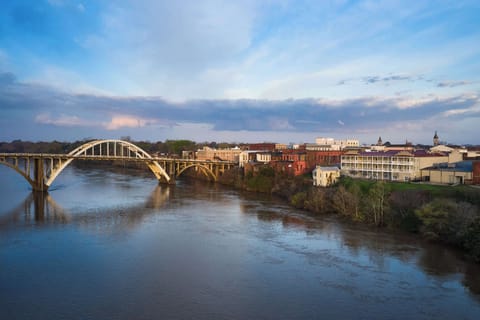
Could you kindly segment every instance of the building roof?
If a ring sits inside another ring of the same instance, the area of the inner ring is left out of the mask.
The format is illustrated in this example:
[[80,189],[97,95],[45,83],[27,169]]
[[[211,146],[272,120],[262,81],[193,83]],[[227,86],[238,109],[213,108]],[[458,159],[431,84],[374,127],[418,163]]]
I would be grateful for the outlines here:
[[428,152],[424,150],[406,151],[408,150],[389,150],[387,151],[366,151],[358,152],[350,151],[345,153],[345,155],[356,155],[366,157],[392,157],[396,156],[397,157],[401,156],[410,157],[444,157],[448,155],[440,152]]
[[439,152],[428,152],[425,150],[417,150],[414,152],[414,156],[417,157],[442,157],[446,156],[446,154]]
[[242,152],[242,153],[253,154],[259,153],[266,154],[271,154],[274,152],[267,150],[245,150],[243,151]]
[[382,151],[360,152],[357,154],[361,156],[376,157],[384,157],[403,156],[413,156],[413,154],[409,152],[403,151],[394,150],[390,150],[388,151]]
[[337,167],[331,166],[321,166],[317,165],[316,168],[317,169],[319,169],[323,171],[338,171],[341,170]]
[[472,172],[473,170],[473,161],[459,161],[461,162],[450,163],[444,162],[446,163],[440,163],[424,169],[422,170],[432,170],[445,171],[449,171]]

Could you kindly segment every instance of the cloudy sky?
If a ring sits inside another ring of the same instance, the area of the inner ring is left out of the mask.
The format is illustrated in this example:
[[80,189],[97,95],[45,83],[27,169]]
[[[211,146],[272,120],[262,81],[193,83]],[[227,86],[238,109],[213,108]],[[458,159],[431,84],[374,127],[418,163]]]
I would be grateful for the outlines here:
[[451,143],[480,143],[480,4],[479,0],[397,1],[205,0],[117,0],[8,0],[2,2],[0,13],[0,141],[21,140],[74,140],[88,138],[119,138],[127,135],[137,140],[191,139],[197,141],[253,142],[258,141],[295,142],[313,142],[316,137],[357,138],[363,143],[374,143],[380,135],[384,141],[430,143],[436,129],[441,139]]

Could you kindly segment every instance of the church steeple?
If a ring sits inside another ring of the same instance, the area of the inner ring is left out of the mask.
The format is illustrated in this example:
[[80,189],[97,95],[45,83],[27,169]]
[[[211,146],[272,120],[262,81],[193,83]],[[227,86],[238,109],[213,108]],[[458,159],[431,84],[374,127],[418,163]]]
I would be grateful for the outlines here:
[[435,146],[439,145],[439,138],[437,134],[437,131],[435,131],[435,134],[433,138],[433,145]]
[[377,146],[382,146],[383,144],[381,137],[380,135],[379,138],[377,142]]

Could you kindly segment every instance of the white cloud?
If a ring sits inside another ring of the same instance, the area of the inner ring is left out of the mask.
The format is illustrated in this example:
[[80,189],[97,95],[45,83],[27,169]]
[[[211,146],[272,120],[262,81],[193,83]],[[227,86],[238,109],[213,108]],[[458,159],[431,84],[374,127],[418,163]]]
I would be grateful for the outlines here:
[[114,115],[109,122],[102,122],[98,120],[93,121],[77,116],[62,114],[58,116],[53,116],[48,113],[40,113],[35,118],[35,123],[47,125],[51,125],[61,127],[92,127],[103,128],[110,131],[125,128],[140,128],[153,125],[161,125],[160,121],[156,119],[147,119],[136,116],[128,115]]
[[255,15],[255,5],[250,1],[221,1],[223,0],[174,2],[170,1],[145,0],[141,1],[110,2],[108,9],[103,15],[103,28],[97,32],[79,38],[78,42],[102,59],[113,77],[118,79],[112,83],[112,90],[120,94],[133,94],[168,95],[174,98],[190,94],[181,88],[192,84],[190,92],[202,92],[196,87],[203,82],[196,81],[206,70],[231,62],[231,58],[239,54],[250,46]]
[[468,85],[474,83],[471,81],[461,80],[463,81],[442,81],[437,84],[437,87],[447,87],[451,88],[455,87]]
[[257,99],[221,100],[189,100],[179,103],[157,97],[124,97],[87,94],[77,94],[36,84],[12,81],[16,75],[8,74],[4,86],[0,86],[0,119],[25,118],[32,113],[37,115],[34,121],[38,124],[72,128],[87,127],[100,135],[117,130],[130,129],[134,131],[153,132],[162,128],[176,128],[178,123],[188,123],[207,124],[216,132],[278,132],[300,133],[315,132],[319,129],[339,134],[363,134],[393,130],[402,131],[393,126],[399,123],[411,123],[420,120],[438,125],[450,120],[454,117],[456,121],[480,115],[479,95],[446,95],[442,97],[428,95],[420,99],[397,97],[366,97],[354,99],[296,99],[274,100]]
[[244,1],[213,0],[197,1],[142,0],[102,1],[90,10],[82,0],[50,0],[54,14],[74,15],[82,21],[92,21],[90,25],[52,32],[52,39],[65,40],[58,48],[69,53],[64,55],[52,49],[48,55],[32,45],[46,39],[39,36],[34,41],[16,44],[17,48],[0,47],[0,86],[0,113],[10,112],[16,115],[28,109],[27,115],[37,114],[36,123],[54,126],[84,127],[88,130],[110,134],[115,130],[154,132],[160,127],[180,123],[208,124],[211,132],[249,133],[276,132],[295,134],[316,131],[320,128],[338,133],[389,130],[403,134],[400,123],[414,123],[417,119],[444,124],[453,118],[471,124],[466,118],[478,116],[478,97],[467,93],[478,94],[479,68],[476,57],[480,52],[478,28],[460,30],[475,21],[466,13],[468,7],[460,9],[449,3],[439,6],[421,1],[405,6],[403,1],[298,1],[294,0]]
[[159,122],[154,119],[145,119],[129,115],[116,115],[112,117],[110,122],[102,124],[108,130],[117,130],[123,128],[139,128],[151,125],[157,124]]
[[53,117],[49,114],[40,114],[35,117],[35,122],[41,124],[45,124],[63,127],[67,127],[90,126],[95,126],[95,123],[81,118],[77,116],[71,116],[63,114],[57,117]]
[[[424,74],[430,78],[446,73],[460,62],[478,54],[480,47],[475,45],[479,37],[475,33],[443,41],[448,22],[441,21],[433,27],[427,22],[424,28],[412,29],[411,24],[447,12],[447,5],[426,9],[429,3],[417,2],[406,7],[402,1],[390,1],[373,4],[369,1],[346,2],[342,1],[238,1],[216,0],[197,1],[187,0],[178,2],[166,0],[125,0],[104,3],[100,7],[99,28],[76,36],[76,41],[87,53],[85,57],[92,60],[76,70],[63,70],[77,75],[77,79],[60,75],[59,81],[41,74],[30,75],[29,78],[43,78],[55,85],[72,86],[74,91],[93,92],[92,88],[118,95],[147,95],[162,96],[172,100],[235,98],[253,98],[276,99],[315,97],[338,98],[355,98],[379,95],[390,96],[398,92],[408,92],[412,95],[421,95],[436,85],[432,83],[410,83],[406,81],[382,81],[367,87],[344,79],[361,79],[370,75],[413,75]],[[71,5],[82,11],[86,8],[81,2],[70,0],[50,0],[51,5]],[[418,50],[411,50],[426,42],[430,44]],[[398,41],[392,41],[391,34],[398,35]],[[426,18],[425,11],[433,11]],[[468,81],[476,81],[468,77],[462,77]]]

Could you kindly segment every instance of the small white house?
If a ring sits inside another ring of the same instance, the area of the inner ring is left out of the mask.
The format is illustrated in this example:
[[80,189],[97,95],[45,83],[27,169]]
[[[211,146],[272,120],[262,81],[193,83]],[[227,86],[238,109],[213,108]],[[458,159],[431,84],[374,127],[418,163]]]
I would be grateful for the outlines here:
[[319,186],[326,187],[331,185],[335,183],[340,176],[340,169],[337,167],[328,167],[317,165],[315,169],[314,169],[312,173],[313,177],[313,185],[315,186]]
[[272,157],[272,156],[271,152],[265,151],[249,150],[245,150],[247,151],[242,151],[239,156],[239,165],[240,167],[244,167],[245,163],[252,161],[259,163],[263,163],[265,164],[270,162]]

